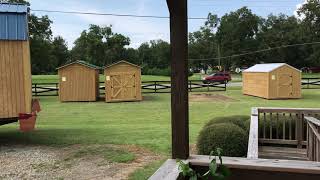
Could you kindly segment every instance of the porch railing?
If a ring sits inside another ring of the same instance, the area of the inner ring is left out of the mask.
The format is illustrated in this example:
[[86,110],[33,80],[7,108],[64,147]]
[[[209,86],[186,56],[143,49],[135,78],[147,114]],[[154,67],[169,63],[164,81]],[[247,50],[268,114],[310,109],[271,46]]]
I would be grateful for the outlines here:
[[305,119],[307,123],[307,148],[307,156],[310,161],[315,161],[320,162],[320,120],[317,119],[313,117],[305,117]]
[[298,148],[307,148],[308,156],[309,160],[316,161],[320,161],[320,121],[315,118],[320,117],[320,109],[298,108],[253,108],[252,110],[249,140],[247,157],[251,159],[258,159],[258,153],[259,145],[266,145],[270,146],[274,145],[279,146],[294,146]]

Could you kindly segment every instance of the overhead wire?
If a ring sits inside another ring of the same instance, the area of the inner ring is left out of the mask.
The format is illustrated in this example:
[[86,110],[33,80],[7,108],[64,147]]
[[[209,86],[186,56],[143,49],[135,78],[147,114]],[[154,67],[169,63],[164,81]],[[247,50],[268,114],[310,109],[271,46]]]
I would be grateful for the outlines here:
[[[68,11],[54,10],[50,10],[34,9],[30,9],[31,11],[38,12],[56,13],[71,14],[89,15],[107,16],[125,17],[142,18],[147,18],[164,19],[168,19],[171,17],[167,16],[163,16],[149,15],[141,15],[129,14],[125,14],[107,13],[101,13],[91,12],[73,11]],[[190,17],[187,19],[196,20],[206,20],[209,18],[205,17]]]

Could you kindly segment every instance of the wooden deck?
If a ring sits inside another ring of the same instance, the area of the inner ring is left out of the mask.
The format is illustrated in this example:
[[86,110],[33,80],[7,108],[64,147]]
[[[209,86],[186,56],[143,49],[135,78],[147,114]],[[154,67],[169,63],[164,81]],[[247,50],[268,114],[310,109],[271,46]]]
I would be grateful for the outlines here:
[[305,149],[292,148],[282,147],[263,146],[262,146],[260,146],[259,149],[259,158],[266,159],[275,159],[294,160],[301,160],[306,161],[308,160],[307,155],[307,150]]

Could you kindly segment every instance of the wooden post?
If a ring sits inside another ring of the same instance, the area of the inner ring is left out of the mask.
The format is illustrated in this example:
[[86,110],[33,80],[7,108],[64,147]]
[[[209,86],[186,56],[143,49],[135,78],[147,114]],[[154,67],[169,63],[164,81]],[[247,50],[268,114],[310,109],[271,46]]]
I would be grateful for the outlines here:
[[172,159],[187,159],[189,156],[189,130],[188,87],[188,61],[187,63],[188,55],[188,30],[187,7],[187,0],[167,0],[167,2],[170,14],[170,31],[171,53],[171,96],[172,130]]

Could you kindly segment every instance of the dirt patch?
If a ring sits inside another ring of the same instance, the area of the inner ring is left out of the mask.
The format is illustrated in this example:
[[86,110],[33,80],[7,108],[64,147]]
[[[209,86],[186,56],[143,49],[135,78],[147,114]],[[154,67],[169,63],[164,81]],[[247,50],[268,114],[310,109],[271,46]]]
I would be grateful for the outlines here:
[[210,94],[204,93],[202,94],[193,94],[189,96],[189,100],[192,102],[209,102],[213,101],[224,102],[235,102],[236,100],[226,96],[219,94]]
[[[161,159],[160,155],[151,152],[147,150],[136,146],[126,145],[116,146],[118,145],[92,145],[88,146],[78,145],[75,145],[63,148],[58,148],[43,146],[14,146],[0,147],[0,165],[1,163],[0,179],[81,179],[127,179],[130,173],[134,172],[137,169],[143,167],[152,162]],[[76,156],[80,150],[87,149],[104,149],[102,148],[110,149],[108,148],[121,149],[134,153],[135,157],[133,161],[126,163],[119,163],[111,162],[100,154],[83,154],[80,156]]]

